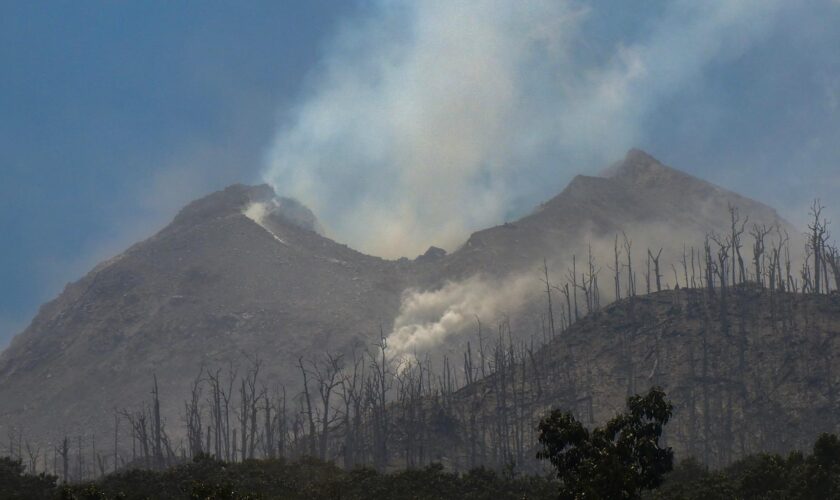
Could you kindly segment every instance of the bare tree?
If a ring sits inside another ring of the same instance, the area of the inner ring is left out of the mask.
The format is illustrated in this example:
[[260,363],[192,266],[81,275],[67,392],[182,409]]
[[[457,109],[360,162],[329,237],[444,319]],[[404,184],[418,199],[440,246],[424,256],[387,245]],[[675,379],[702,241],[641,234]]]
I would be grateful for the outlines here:
[[305,410],[305,414],[307,418],[308,426],[308,434],[307,438],[309,443],[308,450],[309,455],[313,457],[315,456],[315,444],[316,429],[315,418],[309,386],[309,381],[308,372],[303,364],[303,359],[301,356],[298,360],[298,365],[301,372],[304,384],[304,390],[303,395],[306,406]]
[[39,445],[32,445],[27,438],[25,445],[28,457],[28,465],[27,467],[30,474],[37,474],[37,464],[39,456],[40,456],[41,448]]
[[62,460],[62,479],[64,483],[69,483],[69,442],[67,436],[65,435],[61,443],[61,447],[57,451]]
[[635,276],[633,272],[632,266],[632,262],[631,251],[632,243],[624,232],[622,232],[623,237],[624,241],[624,247],[627,257],[628,281],[627,296],[631,297],[635,296],[636,291],[635,286]]
[[349,469],[356,465],[359,459],[360,432],[362,424],[362,409],[363,401],[362,382],[364,378],[364,368],[363,359],[358,357],[354,349],[353,355],[352,374],[343,369],[340,380],[342,391],[341,395],[344,405],[344,460],[345,468]]
[[[731,272],[732,284],[733,288],[739,282],[745,282],[745,269],[743,259],[740,252],[741,246],[741,236],[744,232],[749,219],[747,216],[742,222],[737,208],[729,204],[730,222],[730,234],[727,239],[731,250],[730,260],[732,269]],[[735,269],[736,263],[740,275],[736,276]]]
[[552,287],[550,282],[548,269],[545,257],[543,263],[544,278],[543,282],[545,286],[545,290],[546,296],[550,338],[554,339],[556,335],[551,290]]
[[185,414],[184,419],[187,429],[187,439],[189,456],[194,457],[202,453],[202,433],[203,429],[201,411],[200,405],[202,392],[201,385],[203,378],[203,366],[191,385],[190,400],[184,402],[185,408]]
[[338,355],[326,354],[323,366],[313,362],[313,367],[320,397],[320,410],[322,413],[320,420],[321,426],[319,440],[318,456],[324,461],[327,457],[327,448],[330,430],[330,426],[335,423],[336,418],[331,417],[330,413],[331,407],[331,398],[335,388],[341,384],[341,368],[342,356]]
[[615,300],[617,301],[621,299],[620,275],[621,275],[620,269],[621,269],[619,262],[620,256],[620,252],[618,242],[618,236],[616,233],[614,243],[614,283],[615,291],[614,289]]
[[831,270],[834,281],[835,290],[840,290],[840,252],[836,246],[826,246],[826,261]]
[[773,231],[765,225],[754,224],[750,234],[753,239],[753,266],[755,275],[755,279],[758,284],[763,287],[764,285],[765,267],[765,252],[766,254],[765,238]]
[[119,440],[119,414],[115,408],[114,411],[114,463],[113,470],[114,474],[117,470],[119,465],[119,446],[118,448]]
[[576,261],[576,257],[573,253],[572,264],[572,269],[568,271],[570,281],[571,279],[572,288],[572,292],[574,307],[574,320],[576,323],[579,319],[579,312],[577,298],[577,290],[579,286],[577,282]]
[[259,401],[262,395],[257,393],[257,380],[262,361],[257,356],[252,360],[252,365],[240,382],[240,410],[237,416],[239,421],[241,442],[240,452],[242,461],[253,457],[257,427],[257,414]]
[[828,221],[822,218],[822,212],[825,208],[820,204],[820,200],[816,199],[812,204],[810,214],[812,218],[812,222],[808,226],[810,233],[809,240],[810,252],[813,257],[814,264],[813,287],[813,292],[819,294],[822,290],[821,274],[824,256],[824,249],[826,242]]
[[152,393],[153,397],[152,415],[153,421],[153,428],[152,426],[153,436],[154,468],[161,468],[163,464],[162,441],[162,434],[160,408],[158,385],[156,375],[153,375],[154,385]]
[[654,266],[654,274],[657,292],[661,291],[661,280],[662,276],[660,272],[660,257],[662,252],[662,248],[660,248],[655,257],[648,248],[648,256],[650,260]]

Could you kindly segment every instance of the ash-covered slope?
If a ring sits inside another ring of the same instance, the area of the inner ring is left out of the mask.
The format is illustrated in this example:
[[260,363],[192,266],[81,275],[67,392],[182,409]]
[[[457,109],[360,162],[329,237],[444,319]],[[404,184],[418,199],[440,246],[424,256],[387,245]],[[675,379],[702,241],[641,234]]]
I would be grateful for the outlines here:
[[380,325],[387,334],[400,310],[401,295],[407,287],[434,287],[478,273],[502,275],[530,269],[545,257],[559,263],[597,237],[611,240],[617,232],[626,231],[642,255],[646,238],[653,246],[677,245],[711,230],[723,231],[728,224],[728,204],[735,205],[753,221],[771,224],[780,220],[772,209],[669,168],[642,152],[632,151],[607,177],[576,177],[563,192],[520,221],[474,233],[461,249],[447,256],[436,248],[414,261],[388,261],[356,252],[317,233],[318,225],[311,212],[293,202],[276,200],[270,187],[233,186],[188,205],[164,230],[99,266],[41,309],[31,325],[0,355],[0,436],[13,427],[38,440],[110,428],[113,409],[133,406],[147,398],[153,373],[158,376],[164,415],[171,426],[177,426],[189,385],[201,366],[217,367],[258,355],[263,361],[263,379],[273,384],[285,384],[294,396],[300,379],[296,365],[299,356],[311,357],[326,352],[347,352],[360,343],[367,346],[379,339]]
[[344,351],[379,334],[379,324],[389,325],[398,306],[401,291],[407,284],[407,265],[364,255],[292,223],[280,215],[262,213],[262,226],[243,213],[254,203],[269,202],[275,194],[266,186],[252,188],[236,185],[190,204],[163,231],[99,266],[77,282],[67,286],[58,298],[43,306],[32,323],[0,356],[0,433],[13,425],[29,436],[51,436],[89,432],[111,422],[113,409],[133,406],[147,398],[153,373],[159,378],[166,419],[175,427],[184,395],[203,362],[208,367],[226,366],[229,360],[240,364],[244,356],[259,356],[264,362],[264,372],[272,382],[297,381],[297,356]]
[[682,251],[683,244],[699,246],[707,233],[728,231],[730,206],[737,208],[742,221],[749,216],[748,229],[754,224],[778,225],[795,237],[797,232],[770,207],[664,165],[643,151],[633,149],[625,157],[598,177],[579,175],[558,195],[540,206],[531,214],[517,221],[474,233],[460,249],[447,257],[443,267],[445,275],[464,277],[479,271],[498,275],[526,269],[542,262],[543,257],[565,266],[574,252],[581,259],[589,242],[598,247],[612,249],[614,237],[624,232],[634,244],[632,248],[636,255],[644,255],[649,246],[655,253],[660,246],[664,248],[664,261],[676,258]]
[[[494,466],[512,461],[534,465],[536,437],[531,431],[549,408],[569,410],[589,428],[605,423],[624,408],[626,397],[660,385],[674,404],[673,419],[667,424],[664,440],[682,459],[691,456],[711,466],[721,466],[746,455],[765,451],[785,454],[794,449],[807,450],[821,432],[837,433],[840,428],[840,379],[836,365],[840,357],[840,296],[774,292],[751,284],[725,290],[687,289],[664,291],[619,301],[581,320],[530,357],[463,388],[456,394],[452,417],[460,423],[451,432],[463,437],[457,449],[430,451],[451,460],[469,463],[476,450],[486,449],[488,457],[500,456],[496,449],[513,450]],[[501,424],[508,434],[501,442],[494,434]],[[483,435],[477,431],[476,421],[493,431]]]

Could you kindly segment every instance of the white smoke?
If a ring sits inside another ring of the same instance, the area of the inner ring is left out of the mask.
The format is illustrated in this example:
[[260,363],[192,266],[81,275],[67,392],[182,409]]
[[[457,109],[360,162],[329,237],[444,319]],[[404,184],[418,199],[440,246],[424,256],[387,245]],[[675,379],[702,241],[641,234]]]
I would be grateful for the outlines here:
[[502,280],[493,279],[477,276],[458,282],[449,282],[439,289],[431,291],[406,290],[403,294],[400,310],[392,331],[386,339],[390,358],[398,360],[426,353],[446,342],[449,338],[474,327],[478,318],[485,322],[509,312],[516,312],[540,285],[535,276],[520,275]]
[[[533,271],[500,278],[490,278],[478,275],[459,282],[448,282],[441,288],[434,290],[409,289],[403,292],[399,314],[387,339],[389,354],[394,360],[404,360],[440,352],[463,342],[475,332],[477,318],[492,328],[499,318],[511,319],[515,323],[513,335],[522,341],[542,332],[516,329],[526,326],[520,313],[543,311],[546,303],[543,262],[534,262],[530,267]],[[663,289],[699,285],[702,276],[699,265],[706,233],[701,229],[705,225],[708,231],[726,232],[729,223],[727,207],[709,205],[698,211],[699,225],[692,227],[679,227],[666,223],[635,223],[624,228],[630,245],[636,293],[641,294],[656,290],[655,268],[646,268],[649,249],[654,256],[659,255],[660,282]],[[565,237],[556,241],[557,254],[548,256],[547,264],[556,324],[566,323],[571,316],[561,290],[567,283],[582,316],[588,312],[583,291],[575,288],[571,281],[572,269],[579,285],[588,271],[590,256],[598,283],[599,308],[615,301],[616,249],[618,244],[619,296],[628,297],[629,272],[623,235],[607,235],[583,231],[573,238]],[[751,272],[750,251],[753,241],[749,234],[743,234],[743,241],[747,270]],[[752,222],[769,227],[778,222],[754,212],[749,214]],[[801,236],[792,233],[791,252],[796,263]],[[779,236],[772,234],[767,237],[767,246],[774,245]]]
[[244,209],[243,214],[250,219],[259,225],[264,227],[264,218],[276,208],[276,203],[272,202],[254,202],[250,204]]
[[720,0],[698,3],[685,0],[670,3],[649,30],[642,30],[638,40],[608,48],[613,54],[588,54],[586,22],[593,12],[572,0],[513,0],[400,2],[380,0],[366,17],[347,23],[327,49],[305,97],[277,135],[269,154],[265,178],[278,192],[296,197],[315,211],[331,236],[369,253],[390,257],[418,254],[432,244],[452,249],[474,229],[502,221],[513,209],[531,206],[556,190],[583,166],[602,166],[636,143],[643,119],[664,100],[699,76],[711,61],[737,56],[763,35],[773,23],[781,4],[779,0]]

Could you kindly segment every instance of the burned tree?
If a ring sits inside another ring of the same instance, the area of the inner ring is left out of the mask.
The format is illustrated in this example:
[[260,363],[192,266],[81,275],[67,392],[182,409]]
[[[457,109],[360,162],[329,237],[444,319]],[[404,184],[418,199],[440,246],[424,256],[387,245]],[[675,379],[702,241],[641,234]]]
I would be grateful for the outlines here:
[[648,254],[649,262],[652,262],[654,266],[654,274],[657,292],[661,291],[661,281],[662,275],[660,271],[660,258],[663,250],[664,249],[660,248],[655,256],[652,253],[649,248],[647,252]]
[[753,264],[755,281],[762,287],[764,287],[764,280],[766,264],[765,263],[765,252],[766,254],[765,238],[773,231],[765,225],[754,224],[750,234],[753,239]]
[[[808,226],[809,234],[809,245],[808,249],[810,254],[813,258],[813,282],[812,291],[817,294],[821,293],[823,287],[822,278],[824,254],[824,249],[826,242],[828,221],[822,218],[822,212],[825,207],[821,205],[818,198],[812,204],[810,212],[812,219]],[[806,257],[805,270],[807,270],[807,259]],[[803,273],[803,279],[806,274]]]

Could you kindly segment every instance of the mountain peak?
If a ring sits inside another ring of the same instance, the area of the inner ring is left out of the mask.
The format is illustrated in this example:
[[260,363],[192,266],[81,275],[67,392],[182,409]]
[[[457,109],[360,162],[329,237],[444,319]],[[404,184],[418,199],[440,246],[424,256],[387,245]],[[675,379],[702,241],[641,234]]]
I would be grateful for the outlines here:
[[687,175],[683,173],[666,166],[650,154],[642,150],[634,148],[629,150],[622,161],[617,162],[602,172],[600,176],[615,179],[623,179],[640,180],[673,175],[676,174]]
[[661,165],[661,163],[654,157],[648,153],[640,149],[632,148],[627,152],[625,156],[624,163],[647,164],[656,164]]
[[182,209],[174,219],[174,224],[194,224],[201,221],[225,216],[234,213],[239,213],[246,209],[250,204],[257,202],[267,202],[276,197],[274,190],[266,184],[251,186],[240,184],[234,184],[220,191],[215,192],[192,202]]
[[[261,224],[267,220],[280,221],[291,223],[301,228],[323,235],[324,233],[323,229],[314,213],[310,209],[295,198],[285,197],[275,197],[266,201],[254,201],[244,213],[248,216]],[[256,208],[257,216],[255,217],[253,213]]]

